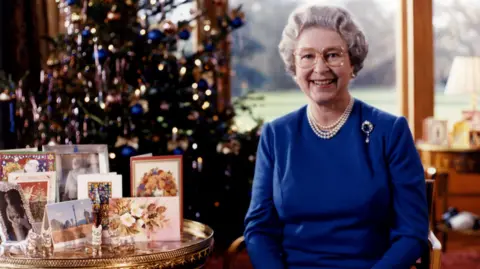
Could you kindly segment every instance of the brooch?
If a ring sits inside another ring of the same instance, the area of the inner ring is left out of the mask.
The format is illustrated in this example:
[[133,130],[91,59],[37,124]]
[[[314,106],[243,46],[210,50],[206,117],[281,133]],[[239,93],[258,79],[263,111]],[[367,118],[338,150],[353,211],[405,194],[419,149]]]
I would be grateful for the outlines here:
[[373,125],[372,123],[368,121],[364,121],[361,126],[361,130],[366,134],[366,138],[365,142],[368,143],[369,143],[369,138],[370,134],[373,130]]

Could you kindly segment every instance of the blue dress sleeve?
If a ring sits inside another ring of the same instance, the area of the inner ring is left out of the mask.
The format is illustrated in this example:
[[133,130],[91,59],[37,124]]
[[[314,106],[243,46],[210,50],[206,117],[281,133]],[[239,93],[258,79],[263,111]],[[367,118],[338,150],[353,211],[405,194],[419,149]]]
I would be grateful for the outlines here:
[[390,237],[391,245],[382,258],[373,268],[375,269],[410,268],[416,261],[428,248],[428,233],[429,231],[428,208],[426,196],[426,185],[424,175],[424,170],[411,133],[406,120],[404,117],[398,117],[393,126],[391,134],[387,141],[387,153],[386,157],[389,168],[391,180],[393,215]]
[[268,123],[264,125],[257,151],[257,155],[255,169],[250,205],[245,218],[245,227],[244,236],[248,254],[254,268],[270,268],[281,269],[285,267],[282,257],[281,239],[282,235],[282,226],[273,202],[273,182],[274,160],[271,146],[273,135],[270,129],[270,125]]

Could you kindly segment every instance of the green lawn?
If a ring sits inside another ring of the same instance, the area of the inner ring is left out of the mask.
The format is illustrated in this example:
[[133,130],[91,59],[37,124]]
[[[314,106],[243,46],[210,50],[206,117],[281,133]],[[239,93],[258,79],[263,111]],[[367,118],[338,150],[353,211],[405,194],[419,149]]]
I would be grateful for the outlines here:
[[[269,121],[297,109],[306,103],[306,98],[301,90],[290,90],[292,91],[259,93],[264,96],[264,101],[253,101],[248,104],[255,105],[254,110],[254,115],[262,117],[265,121]],[[357,89],[351,91],[352,95],[356,98],[368,103],[378,108],[394,114],[399,115],[398,100],[397,92],[393,88]],[[471,106],[470,96],[447,96],[440,92],[435,93],[435,117],[454,121],[459,118],[461,110],[469,109]],[[239,112],[236,120],[238,127],[242,130],[252,128],[254,123],[249,116]]]

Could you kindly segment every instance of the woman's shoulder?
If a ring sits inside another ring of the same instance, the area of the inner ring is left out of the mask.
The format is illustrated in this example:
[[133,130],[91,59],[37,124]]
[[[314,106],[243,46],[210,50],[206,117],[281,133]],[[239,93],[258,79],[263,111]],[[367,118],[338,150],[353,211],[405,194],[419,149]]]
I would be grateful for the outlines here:
[[406,122],[405,116],[396,115],[390,112],[388,112],[377,107],[371,105],[363,101],[356,99],[359,104],[362,117],[363,120],[371,122],[374,126],[374,128],[379,128],[385,131],[391,131],[391,128],[398,122]]
[[270,125],[274,131],[277,130],[286,128],[288,129],[294,126],[297,126],[299,121],[306,115],[306,105],[303,105],[303,106],[297,109],[277,118],[276,118],[268,123],[268,125]]

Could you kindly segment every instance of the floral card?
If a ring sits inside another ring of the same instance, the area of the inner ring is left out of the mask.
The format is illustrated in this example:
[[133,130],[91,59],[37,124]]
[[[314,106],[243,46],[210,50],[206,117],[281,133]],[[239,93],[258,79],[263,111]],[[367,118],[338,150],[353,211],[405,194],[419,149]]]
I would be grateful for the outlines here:
[[55,187],[56,179],[56,172],[50,172],[22,173],[15,172],[13,173],[9,173],[8,178],[9,182],[20,186],[27,201],[29,201],[30,209],[35,223],[42,223],[44,212],[46,204],[55,202],[56,185]]
[[55,154],[47,152],[33,152],[29,153],[25,152],[20,153],[12,152],[7,153],[0,153],[0,177],[2,181],[8,181],[8,174],[11,172],[40,172],[55,171]]
[[114,198],[110,199],[109,210],[109,232],[119,237],[129,237],[133,236],[135,241],[139,242],[154,241],[177,241],[181,239],[181,233],[182,217],[179,205],[179,197],[138,197],[136,198]]
[[122,198],[122,176],[116,174],[110,173],[108,174],[94,174],[78,175],[78,199],[90,199],[92,202],[94,212],[100,212],[101,221],[103,226],[104,234],[108,228],[108,220],[109,198]]
[[86,242],[87,238],[91,237],[92,231],[93,216],[92,211],[92,204],[90,199],[85,199],[81,200],[75,200],[52,204],[47,204],[46,208],[49,228],[51,232],[54,248],[75,247],[80,245]]
[[179,196],[181,199],[182,191],[182,178],[183,174],[182,167],[182,156],[161,156],[141,157],[131,158],[131,197],[162,197]]

